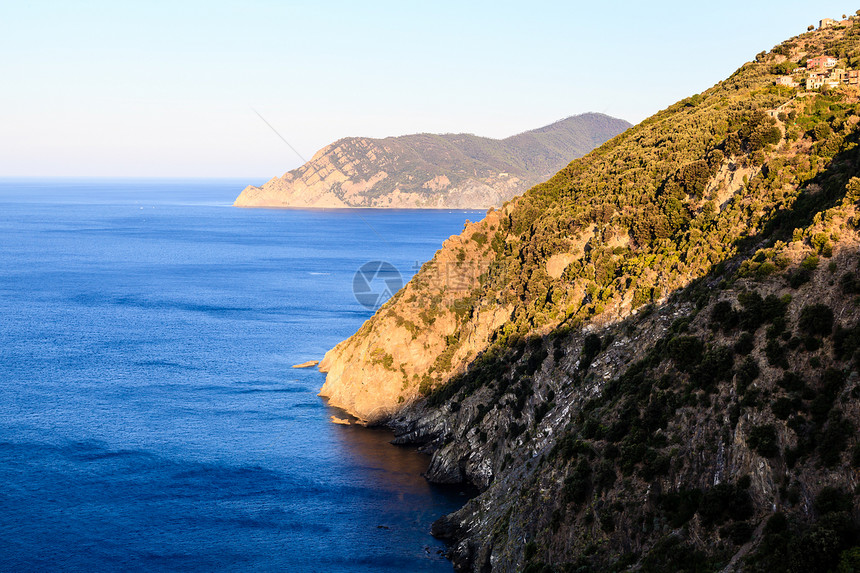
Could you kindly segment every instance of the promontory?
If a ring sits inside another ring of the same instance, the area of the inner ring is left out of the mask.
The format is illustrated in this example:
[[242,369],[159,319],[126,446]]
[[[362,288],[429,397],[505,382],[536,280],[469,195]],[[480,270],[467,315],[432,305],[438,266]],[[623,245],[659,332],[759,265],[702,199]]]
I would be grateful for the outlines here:
[[499,140],[467,134],[419,134],[379,139],[360,137],[343,138],[321,149],[304,165],[266,183],[261,187],[247,186],[233,204],[239,207],[384,208],[455,208],[484,209],[498,206],[548,178],[575,158],[580,157],[629,128],[629,122],[598,113],[586,113],[564,119],[547,126]]

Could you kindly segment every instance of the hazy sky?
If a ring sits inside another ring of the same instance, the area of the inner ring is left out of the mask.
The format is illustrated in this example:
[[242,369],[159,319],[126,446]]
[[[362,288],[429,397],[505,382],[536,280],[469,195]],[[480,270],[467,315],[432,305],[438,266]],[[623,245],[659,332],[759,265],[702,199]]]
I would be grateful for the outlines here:
[[768,2],[724,0],[717,2],[559,2],[523,1],[345,2],[229,1],[61,2],[3,0],[0,4],[0,176],[244,176],[259,182],[298,166],[302,162],[253,111],[261,113],[306,159],[327,143],[344,136],[362,135],[378,137],[418,132],[467,132],[500,138],[582,112],[598,111],[636,122],[682,98],[710,87],[761,51],[801,32],[820,19],[853,12],[849,3],[825,0]]

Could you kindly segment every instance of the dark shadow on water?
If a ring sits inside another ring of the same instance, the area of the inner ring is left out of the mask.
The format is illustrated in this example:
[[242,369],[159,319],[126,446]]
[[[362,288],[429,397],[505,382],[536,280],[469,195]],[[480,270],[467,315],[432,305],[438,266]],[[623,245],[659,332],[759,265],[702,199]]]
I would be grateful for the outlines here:
[[333,432],[342,445],[342,450],[353,458],[353,462],[361,466],[370,475],[375,476],[375,486],[382,490],[395,491],[402,502],[409,497],[430,496],[435,506],[436,518],[460,508],[479,492],[471,484],[433,484],[424,477],[430,463],[430,455],[419,451],[413,446],[393,445],[394,432],[384,427],[367,427],[357,423],[356,419],[342,409],[327,405],[328,416],[351,421],[349,425],[332,422]]

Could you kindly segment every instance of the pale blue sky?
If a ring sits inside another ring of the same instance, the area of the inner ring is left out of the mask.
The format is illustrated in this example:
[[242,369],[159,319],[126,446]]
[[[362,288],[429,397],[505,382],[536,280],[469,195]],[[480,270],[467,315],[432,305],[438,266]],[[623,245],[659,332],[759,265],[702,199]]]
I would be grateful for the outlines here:
[[253,113],[256,108],[306,159],[328,142],[349,135],[384,136],[418,132],[468,132],[500,138],[582,112],[597,111],[637,122],[677,100],[710,87],[759,53],[823,18],[854,12],[848,2],[817,1],[749,2],[730,0],[706,3],[671,1],[638,2],[468,2],[286,2],[250,1],[46,2],[0,2],[0,176],[246,176],[259,182],[298,166],[302,161]]

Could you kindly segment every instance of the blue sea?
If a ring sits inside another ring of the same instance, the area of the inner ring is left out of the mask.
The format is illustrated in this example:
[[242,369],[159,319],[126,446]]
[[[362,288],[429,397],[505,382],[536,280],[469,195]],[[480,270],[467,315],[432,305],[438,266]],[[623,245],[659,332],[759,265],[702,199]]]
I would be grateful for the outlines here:
[[448,211],[246,210],[228,206],[247,180],[0,180],[0,571],[210,571],[431,572],[453,570],[440,553],[445,547],[428,534],[431,522],[465,503],[464,492],[432,486],[421,477],[429,458],[412,450],[389,445],[389,432],[330,423],[331,415],[344,416],[316,395],[325,377],[314,369],[292,369],[293,364],[321,358],[326,350],[353,333],[373,313],[352,294],[355,271],[370,260],[390,262],[406,281],[449,235],[461,232],[465,220],[482,218],[480,212]]

